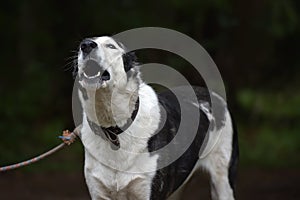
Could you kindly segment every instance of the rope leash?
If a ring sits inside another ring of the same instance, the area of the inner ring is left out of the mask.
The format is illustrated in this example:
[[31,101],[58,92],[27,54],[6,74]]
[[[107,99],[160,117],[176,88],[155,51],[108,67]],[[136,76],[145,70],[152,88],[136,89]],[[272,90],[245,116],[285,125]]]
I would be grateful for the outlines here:
[[0,172],[8,171],[11,170],[19,168],[25,166],[29,165],[47,157],[48,156],[56,152],[64,147],[64,146],[72,144],[75,140],[76,136],[80,135],[79,134],[77,127],[73,132],[67,131],[69,130],[63,131],[63,136],[59,136],[59,138],[63,140],[63,143],[62,143],[50,150],[40,155],[28,160],[18,163],[2,167],[0,167]]

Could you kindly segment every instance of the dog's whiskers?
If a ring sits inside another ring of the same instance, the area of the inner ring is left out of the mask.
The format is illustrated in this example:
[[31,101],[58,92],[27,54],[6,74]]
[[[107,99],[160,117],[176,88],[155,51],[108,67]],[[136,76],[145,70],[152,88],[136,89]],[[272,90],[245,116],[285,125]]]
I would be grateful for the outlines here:
[[[69,71],[77,67],[78,67],[77,60],[78,58],[77,51],[76,54],[67,58],[66,61],[69,61],[63,66],[64,70],[65,71]],[[75,54],[75,51],[74,52]]]

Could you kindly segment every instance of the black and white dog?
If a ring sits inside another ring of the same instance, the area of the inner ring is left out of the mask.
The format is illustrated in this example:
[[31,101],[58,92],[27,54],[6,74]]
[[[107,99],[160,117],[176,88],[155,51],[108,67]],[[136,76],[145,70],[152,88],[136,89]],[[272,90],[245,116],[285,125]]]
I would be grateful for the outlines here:
[[[204,169],[210,174],[212,198],[218,200],[234,200],[234,182],[237,165],[238,153],[237,136],[226,103],[221,97],[214,93],[209,94],[205,89],[198,87],[193,87],[198,101],[192,102],[187,99],[185,103],[188,108],[197,111],[201,119],[196,129],[196,133],[190,145],[185,148],[181,156],[173,162],[162,167],[161,163],[168,163],[171,154],[185,147],[179,144],[184,141],[174,139],[177,133],[181,119],[181,106],[172,92],[168,91],[158,94],[148,85],[144,83],[140,77],[140,70],[133,54],[126,52],[124,46],[110,37],[96,37],[83,40],[80,45],[78,56],[78,64],[74,71],[78,78],[80,87],[79,96],[83,110],[83,118],[81,130],[81,139],[85,149],[85,162],[84,171],[87,185],[92,199],[135,200],[133,199],[148,200],[178,198],[173,195],[178,194],[188,180],[197,169]],[[203,143],[213,143],[214,138],[206,140],[206,136],[220,133],[217,142],[205,157],[200,158],[199,152]],[[211,113],[211,101],[216,101],[219,108],[217,117]],[[169,144],[174,146],[163,153],[157,151]],[[185,127],[186,134],[190,132],[189,127]]]

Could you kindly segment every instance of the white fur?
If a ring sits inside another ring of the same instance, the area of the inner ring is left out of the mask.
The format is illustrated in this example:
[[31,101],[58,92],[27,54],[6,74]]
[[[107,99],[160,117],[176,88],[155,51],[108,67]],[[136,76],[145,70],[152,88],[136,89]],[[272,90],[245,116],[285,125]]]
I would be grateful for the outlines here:
[[[208,154],[204,157],[201,155],[199,155],[200,158],[196,164],[193,170],[185,182],[168,200],[183,199],[185,198],[182,195],[185,185],[195,172],[202,169],[208,172],[210,176],[211,190],[211,195],[213,200],[234,200],[233,190],[231,189],[228,178],[228,172],[229,164],[231,156],[232,148],[232,134],[233,134],[231,117],[227,109],[226,111],[225,126],[220,129],[218,134],[215,129],[208,135],[220,135],[218,140],[214,137],[210,137],[208,142],[209,150]],[[207,111],[206,107],[203,111]],[[216,145],[214,143],[217,141]]]
[[[139,91],[140,102],[140,106],[135,120],[126,132],[122,133],[119,138],[121,145],[121,149],[117,151],[111,150],[109,143],[93,133],[86,120],[86,116],[84,116],[83,127],[81,131],[82,135],[82,139],[85,149],[85,171],[86,181],[93,199],[149,199],[152,179],[155,174],[158,156],[150,156],[147,152],[147,142],[158,127],[159,117],[159,110],[156,97],[152,89],[148,85],[142,84]],[[134,154],[142,152],[145,154]],[[110,191],[116,191],[112,194]]]
[[234,200],[233,193],[228,180],[228,170],[231,156],[232,148],[232,135],[233,131],[232,128],[232,124],[229,112],[227,110],[226,117],[225,126],[220,130],[221,134],[216,145],[213,149],[208,156],[198,162],[200,166],[209,172],[211,181],[211,192],[213,200]]
[[[152,178],[154,177],[157,165],[158,155],[149,155],[147,147],[147,142],[157,129],[160,121],[160,111],[157,96],[151,87],[145,84],[140,80],[139,75],[134,79],[128,79],[124,70],[122,55],[125,51],[114,40],[108,37],[100,37],[93,40],[97,43],[98,47],[91,52],[88,58],[84,59],[82,53],[79,51],[78,60],[79,74],[82,73],[87,59],[93,59],[99,63],[101,67],[110,73],[111,78],[100,85],[90,85],[82,81],[80,83],[86,90],[88,99],[83,98],[82,92],[78,92],[83,108],[83,120],[81,132],[81,139],[85,149],[85,162],[84,171],[86,180],[92,199],[102,199],[131,200],[135,199],[146,200],[150,200]],[[208,156],[198,162],[194,169],[204,168],[211,174],[212,192],[213,199],[233,199],[233,194],[228,182],[228,168],[231,152],[232,128],[229,114],[227,111],[225,126],[221,129],[222,133],[219,141],[215,147]],[[100,126],[107,127],[117,125],[121,127],[126,123],[135,107],[135,102],[139,96],[139,109],[134,121],[126,131],[119,135],[119,139],[121,148],[117,152],[111,149],[109,142],[95,134],[91,129],[87,121],[87,118]],[[105,46],[109,43],[115,45],[118,49],[110,49]],[[207,112],[205,105],[199,106]]]
[[[102,67],[110,73],[111,78],[105,84],[98,88],[81,83],[86,90],[88,99],[84,99],[81,91],[79,94],[82,104],[84,112],[81,133],[81,139],[85,149],[85,174],[86,180],[92,199],[149,199],[150,195],[152,178],[155,174],[158,156],[150,156],[147,150],[147,143],[149,138],[153,135],[159,124],[160,115],[157,97],[153,90],[145,84],[140,84],[139,81],[127,78],[121,58],[123,51],[112,39],[106,37],[96,39],[98,46],[96,51],[91,52],[90,58],[98,61]],[[139,109],[135,119],[128,129],[119,136],[121,148],[117,151],[112,150],[108,141],[105,141],[91,130],[87,121],[87,117],[95,123],[105,127],[113,126],[117,125],[121,127],[126,123],[134,108],[138,96],[139,98]],[[79,55],[79,73],[81,73],[85,63],[81,53]],[[118,49],[109,49],[105,47],[105,43],[113,43]]]

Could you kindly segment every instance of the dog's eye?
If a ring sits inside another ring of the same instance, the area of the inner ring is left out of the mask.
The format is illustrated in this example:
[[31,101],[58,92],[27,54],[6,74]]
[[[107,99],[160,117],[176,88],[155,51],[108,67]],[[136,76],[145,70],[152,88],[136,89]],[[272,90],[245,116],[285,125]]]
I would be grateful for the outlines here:
[[117,49],[116,48],[113,44],[106,44],[106,47],[113,49]]

